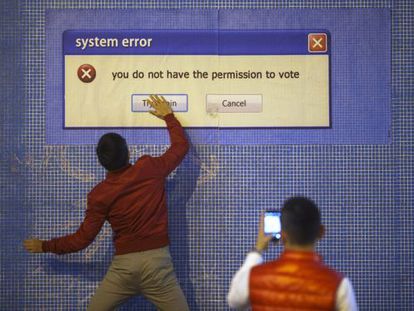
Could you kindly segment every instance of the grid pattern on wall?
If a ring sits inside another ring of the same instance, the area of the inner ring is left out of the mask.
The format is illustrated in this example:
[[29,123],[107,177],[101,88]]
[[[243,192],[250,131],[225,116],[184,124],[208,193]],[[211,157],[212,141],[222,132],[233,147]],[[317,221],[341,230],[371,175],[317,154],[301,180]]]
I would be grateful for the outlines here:
[[[271,207],[278,207],[286,197],[295,194],[309,195],[319,203],[329,233],[319,248],[327,263],[348,275],[353,283],[361,310],[411,310],[414,303],[412,293],[414,289],[413,204],[413,137],[414,96],[413,83],[414,8],[411,1],[326,0],[298,1],[118,1],[101,0],[79,1],[26,0],[18,2],[1,2],[1,20],[2,64],[2,111],[1,204],[1,309],[12,310],[83,310],[110,263],[112,251],[110,227],[106,226],[93,244],[83,252],[63,256],[26,254],[21,247],[21,240],[28,235],[46,238],[73,232],[82,219],[85,206],[85,193],[105,175],[95,159],[93,146],[46,146],[45,139],[45,9],[94,8],[296,8],[391,8],[392,15],[392,145],[316,145],[267,145],[247,146],[195,145],[183,164],[170,177],[167,187],[169,193],[171,249],[178,277],[193,310],[227,310],[225,297],[232,274],[236,271],[254,242],[259,211]],[[144,153],[161,154],[167,146],[131,146],[131,157],[135,158]],[[133,298],[121,310],[152,310],[151,306],[140,298]],[[266,254],[267,261],[280,252],[280,247],[273,247]]]

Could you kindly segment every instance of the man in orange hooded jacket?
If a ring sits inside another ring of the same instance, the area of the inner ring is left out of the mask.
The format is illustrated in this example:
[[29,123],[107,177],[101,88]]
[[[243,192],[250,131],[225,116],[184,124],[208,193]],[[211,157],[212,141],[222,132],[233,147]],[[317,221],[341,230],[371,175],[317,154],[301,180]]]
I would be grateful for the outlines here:
[[239,309],[244,309],[250,305],[254,311],[287,310],[328,310],[357,311],[357,306],[353,289],[350,280],[324,264],[320,255],[315,252],[316,242],[324,235],[324,228],[321,224],[320,213],[315,203],[305,197],[292,197],[285,202],[281,211],[281,238],[285,249],[279,258],[268,263],[262,264],[262,252],[267,248],[272,236],[265,235],[263,229],[263,217],[260,223],[260,227],[255,249],[249,253],[243,265],[233,278],[227,299],[230,306]]

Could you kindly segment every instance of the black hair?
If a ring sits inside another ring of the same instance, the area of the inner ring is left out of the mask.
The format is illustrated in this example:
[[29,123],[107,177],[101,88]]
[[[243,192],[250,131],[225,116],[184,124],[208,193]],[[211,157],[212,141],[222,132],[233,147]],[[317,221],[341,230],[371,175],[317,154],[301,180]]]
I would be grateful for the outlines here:
[[100,163],[106,170],[111,171],[117,170],[127,165],[129,161],[129,155],[128,148],[127,144],[125,140],[121,135],[114,133],[108,133],[103,135],[100,139],[96,148],[96,152]]
[[281,210],[281,218],[282,230],[287,233],[290,243],[303,246],[314,243],[318,239],[320,230],[321,220],[319,209],[313,201],[304,197],[297,196],[290,198],[285,201]]

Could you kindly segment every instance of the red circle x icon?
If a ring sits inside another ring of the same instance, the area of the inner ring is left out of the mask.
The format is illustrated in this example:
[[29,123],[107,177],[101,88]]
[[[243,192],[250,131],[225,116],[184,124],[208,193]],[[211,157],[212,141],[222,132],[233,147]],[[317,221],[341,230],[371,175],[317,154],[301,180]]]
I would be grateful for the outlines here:
[[77,73],[78,77],[81,81],[85,83],[89,83],[93,81],[95,79],[96,75],[96,71],[94,67],[92,65],[88,64],[83,64],[78,68]]

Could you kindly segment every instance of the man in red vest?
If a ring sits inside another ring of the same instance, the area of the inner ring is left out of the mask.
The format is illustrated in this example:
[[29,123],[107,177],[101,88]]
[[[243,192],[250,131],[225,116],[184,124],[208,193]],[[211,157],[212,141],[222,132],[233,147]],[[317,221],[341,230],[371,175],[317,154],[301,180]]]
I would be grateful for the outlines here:
[[287,310],[358,310],[353,289],[350,280],[324,264],[320,255],[315,252],[316,242],[324,235],[324,227],[321,223],[320,214],[318,209],[314,202],[304,197],[292,197],[285,202],[281,211],[281,238],[285,249],[279,258],[263,265],[262,252],[267,249],[272,236],[265,235],[263,229],[263,216],[260,222],[260,227],[255,249],[249,253],[243,265],[233,278],[227,299],[230,306],[239,309],[244,309],[251,306],[254,311]]
[[109,222],[114,233],[113,240],[115,247],[115,255],[106,275],[91,300],[88,311],[100,311],[113,310],[134,295],[142,295],[156,306],[159,310],[184,311],[189,309],[185,298],[176,277],[168,247],[169,243],[168,230],[168,218],[165,187],[166,178],[180,163],[188,151],[189,145],[182,127],[174,115],[168,103],[163,97],[151,96],[148,102],[154,109],[151,113],[165,121],[170,135],[171,147],[159,157],[145,155],[139,158],[132,166],[129,162],[128,147],[124,138],[116,133],[109,133],[102,136],[96,150],[99,162],[107,171],[106,178],[88,193],[85,218],[76,233],[46,241],[31,239],[24,241],[25,248],[32,253],[52,252],[58,254],[63,254],[80,251],[91,244],[105,222]]

